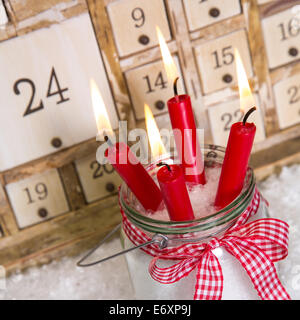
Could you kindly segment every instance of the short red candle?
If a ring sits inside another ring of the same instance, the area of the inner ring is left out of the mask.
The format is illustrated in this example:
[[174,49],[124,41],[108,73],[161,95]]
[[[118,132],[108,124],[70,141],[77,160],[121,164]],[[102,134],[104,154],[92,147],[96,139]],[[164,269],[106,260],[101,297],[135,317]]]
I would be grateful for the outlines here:
[[[196,184],[205,184],[206,180],[205,181],[204,163],[202,159],[201,149],[198,141],[196,127],[190,97],[187,95],[177,95],[168,101],[168,108],[171,122],[174,132],[174,136],[178,154],[182,162],[182,166],[184,171],[185,181]],[[179,128],[181,135],[179,136],[175,133]]]
[[162,201],[162,196],[161,192],[159,188],[151,177],[126,144],[120,142],[112,146],[107,149],[105,154],[108,160],[118,173],[142,205],[146,210],[156,211]]
[[224,159],[215,202],[215,206],[222,208],[229,204],[239,195],[242,190],[247,170],[256,130],[256,126],[252,123],[247,123],[239,122],[232,125]]
[[170,220],[175,221],[186,221],[195,219],[192,207],[186,186],[184,177],[183,172],[180,166],[176,165],[169,165],[161,167],[157,174],[158,181],[160,186],[164,201],[166,205],[169,214]]

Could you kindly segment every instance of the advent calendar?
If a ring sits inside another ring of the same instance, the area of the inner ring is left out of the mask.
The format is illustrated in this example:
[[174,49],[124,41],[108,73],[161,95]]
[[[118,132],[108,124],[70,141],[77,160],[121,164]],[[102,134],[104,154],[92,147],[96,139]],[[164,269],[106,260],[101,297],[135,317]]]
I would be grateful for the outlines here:
[[190,94],[198,127],[205,130],[205,144],[225,146],[231,125],[245,116],[240,110],[235,65],[234,48],[238,48],[256,101],[257,111],[253,116],[257,131],[252,160],[258,178],[263,179],[283,165],[300,160],[300,1],[244,0],[58,0],[52,1],[4,0],[0,5],[0,127],[0,183],[0,258],[7,271],[43,262],[62,255],[75,253],[92,246],[119,221],[117,190],[121,181],[111,165],[97,163],[96,150],[99,145],[95,138],[97,131],[89,87],[90,79],[94,80],[101,92],[113,128],[117,133],[119,120],[127,120],[129,128],[145,128],[144,103],[148,104],[160,129],[171,128],[166,102],[173,94],[163,63],[155,29],[159,27],[167,43],[179,73],[178,92]]

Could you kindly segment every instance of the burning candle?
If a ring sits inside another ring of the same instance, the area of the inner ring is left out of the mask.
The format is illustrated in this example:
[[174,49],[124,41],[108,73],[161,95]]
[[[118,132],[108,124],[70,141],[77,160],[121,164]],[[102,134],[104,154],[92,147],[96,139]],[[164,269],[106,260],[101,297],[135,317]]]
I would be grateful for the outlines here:
[[179,158],[180,158],[184,172],[185,180],[188,182],[196,184],[205,184],[205,177],[204,164],[201,153],[201,149],[198,140],[196,126],[193,112],[190,97],[187,95],[178,95],[176,85],[178,77],[178,72],[169,50],[161,32],[157,26],[157,33],[164,64],[169,82],[174,82],[174,90],[175,96],[167,102],[168,106],[169,114],[173,130],[174,130],[174,137]]
[[159,166],[163,166],[159,170],[157,174],[157,178],[161,189],[164,201],[166,205],[169,216],[171,221],[187,221],[195,219],[192,207],[188,193],[183,173],[181,167],[177,165],[169,165],[165,163],[160,163]]
[[253,107],[255,103],[253,98],[242,61],[237,50],[235,50],[235,56],[237,71],[241,110],[252,108],[246,113],[242,122],[234,123],[231,128],[223,164],[214,206],[222,208],[229,204],[239,195],[242,190],[247,170],[256,130],[256,126],[252,123],[247,123],[248,116],[257,108]]
[[98,130],[98,134],[103,134],[107,138],[110,145],[106,151],[105,156],[139,201],[146,210],[156,211],[162,201],[162,195],[159,188],[142,165],[131,151],[127,144],[121,143],[112,144],[111,139],[113,133],[103,100],[95,82],[92,79],[90,84],[93,106]]
[[[184,176],[181,167],[175,164],[170,165],[166,163],[162,163],[157,166],[164,166],[157,172],[157,178],[161,189],[162,195],[171,221],[186,221],[194,219],[194,215],[190,200],[186,186]],[[149,106],[146,103],[144,107],[146,126],[151,150],[154,157],[162,156],[166,154],[165,148],[161,140],[161,136],[154,118]]]

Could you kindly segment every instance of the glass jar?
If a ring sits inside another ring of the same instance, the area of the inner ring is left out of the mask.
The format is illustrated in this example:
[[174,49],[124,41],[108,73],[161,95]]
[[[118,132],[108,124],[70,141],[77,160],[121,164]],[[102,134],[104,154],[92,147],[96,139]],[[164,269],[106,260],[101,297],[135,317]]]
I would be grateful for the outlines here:
[[[120,206],[129,221],[151,238],[156,234],[161,234],[167,236],[168,240],[168,246],[176,246],[181,245],[186,242],[194,242],[205,243],[209,242],[212,237],[221,237],[236,221],[245,210],[252,202],[255,191],[255,179],[253,170],[249,167],[245,180],[244,187],[241,193],[233,202],[223,209],[208,216],[189,222],[177,222],[156,220],[139,212],[139,207],[137,202],[131,191],[127,188],[126,184],[122,184],[120,191]],[[192,271],[189,275],[172,284],[162,284],[152,279],[148,271],[148,266],[153,257],[140,249],[136,249],[126,254],[126,258],[129,272],[137,299],[149,299],[153,300],[164,299],[171,299],[188,300],[193,299],[196,281],[196,269]],[[229,300],[243,299],[251,300],[260,299],[249,277],[237,259],[230,254],[222,247],[218,247],[212,251],[219,261],[222,269],[224,279],[222,299]],[[204,147],[204,158],[206,167],[222,164],[225,152],[224,148],[212,145]],[[264,201],[260,201],[260,205],[256,214],[247,221],[249,222],[258,219],[268,217],[268,212]],[[149,174],[155,177],[158,169],[156,164],[162,161],[172,163],[173,159],[170,157],[164,157],[157,160],[147,167]],[[127,237],[122,228],[121,237],[121,241],[124,249],[128,249],[134,246],[130,239]],[[167,267],[175,263],[174,261],[160,260],[159,267]]]

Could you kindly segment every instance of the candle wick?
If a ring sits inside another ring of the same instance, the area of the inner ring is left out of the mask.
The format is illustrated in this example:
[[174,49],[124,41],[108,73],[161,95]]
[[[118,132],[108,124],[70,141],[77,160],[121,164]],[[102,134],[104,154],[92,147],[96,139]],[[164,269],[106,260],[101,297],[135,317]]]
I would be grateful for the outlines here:
[[106,141],[110,148],[111,146],[112,148],[113,144],[111,140],[110,140],[108,135],[107,135],[105,131],[103,131],[103,132],[105,143]]
[[177,83],[179,79],[179,77],[176,77],[173,83],[173,87],[174,95],[177,96],[178,96]]
[[171,168],[170,165],[166,164],[168,163],[161,162],[157,164],[158,167],[165,166],[166,166],[169,172],[171,172]]
[[256,109],[256,107],[252,107],[245,115],[243,119],[243,125],[245,125],[249,117]]

